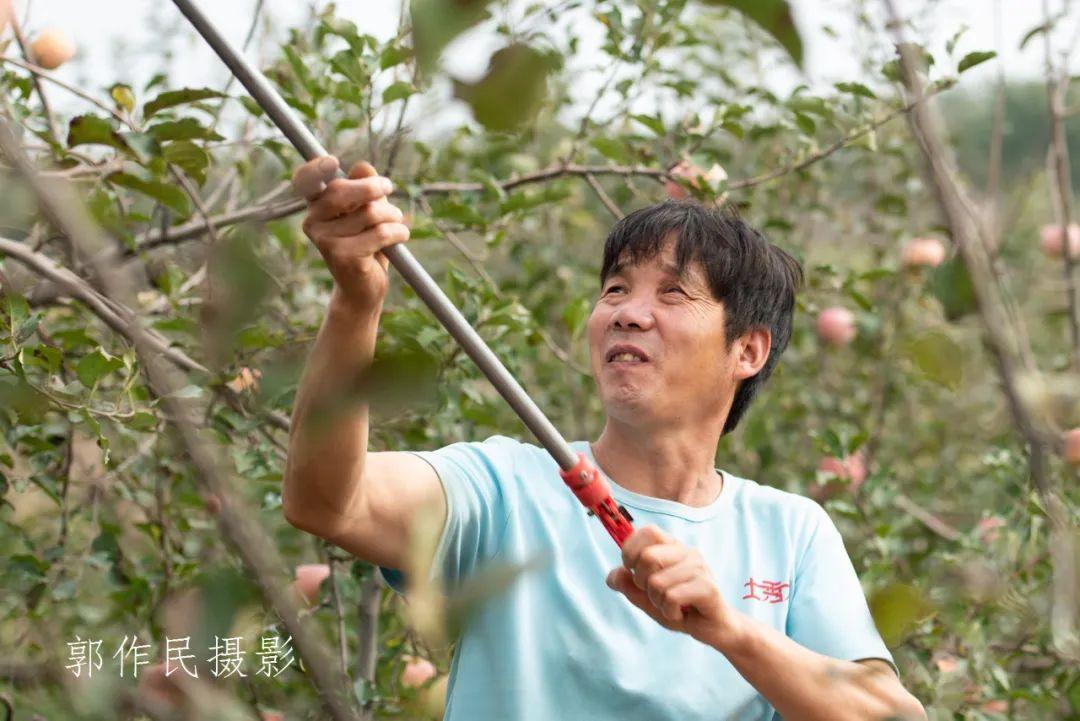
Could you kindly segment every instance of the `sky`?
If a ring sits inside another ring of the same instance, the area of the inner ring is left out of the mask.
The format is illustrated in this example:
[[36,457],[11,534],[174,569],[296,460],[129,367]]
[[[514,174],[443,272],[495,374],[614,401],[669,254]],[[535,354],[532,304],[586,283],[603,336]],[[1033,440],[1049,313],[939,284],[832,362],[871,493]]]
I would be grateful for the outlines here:
[[[167,49],[174,55],[173,86],[220,86],[228,76],[222,64],[188,26],[170,0],[108,0],[92,3],[81,0],[14,0],[20,17],[28,12],[30,33],[48,26],[63,28],[75,36],[79,49],[77,60],[59,69],[58,76],[89,90],[102,89],[117,80],[126,81],[138,88],[157,71],[162,51],[152,30],[164,27],[172,40]],[[996,49],[1008,78],[1039,78],[1043,67],[1043,42],[1030,42],[1022,52],[1018,46],[1025,33],[1042,22],[1042,2],[1035,0],[897,0],[902,12],[931,8],[925,27],[934,34],[937,48],[959,27],[968,26],[959,46],[962,51]],[[883,5],[875,0],[793,0],[792,4],[805,46],[810,85],[820,85],[853,78],[855,70],[853,7],[860,5],[875,14],[883,14]],[[362,30],[383,39],[392,35],[397,23],[401,0],[337,0],[338,14],[354,21]],[[476,76],[486,67],[488,55],[497,47],[476,31],[459,38],[444,52],[444,66],[459,76]],[[201,7],[227,38],[239,45],[247,32],[256,0],[200,0]],[[263,16],[272,33],[300,23],[313,3],[294,0],[264,0]],[[964,75],[965,84],[984,82],[996,76],[998,61],[991,61]],[[792,71],[781,71],[772,75],[780,91],[803,80]],[[277,45],[263,36],[249,58],[263,60]],[[58,98],[53,102],[65,111],[81,112],[77,99]],[[1073,17],[1057,39],[1059,46],[1066,43],[1077,21]],[[1080,52],[1073,60],[1073,74],[1080,74]],[[1066,0],[1048,0],[1052,11]],[[583,98],[589,95],[588,80],[583,80]]]

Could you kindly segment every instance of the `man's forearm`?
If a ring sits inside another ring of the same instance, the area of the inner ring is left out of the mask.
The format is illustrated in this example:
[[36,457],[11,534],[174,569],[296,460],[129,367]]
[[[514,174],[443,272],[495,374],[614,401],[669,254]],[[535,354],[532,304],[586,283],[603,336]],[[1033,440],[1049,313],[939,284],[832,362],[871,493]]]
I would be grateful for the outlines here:
[[740,673],[775,709],[787,721],[882,721],[889,718],[922,721],[927,718],[921,704],[901,686],[893,673],[885,673],[855,662],[834,659],[807,649],[782,633],[742,613],[736,613],[732,628],[710,644],[726,656]]
[[354,396],[357,378],[370,366],[373,357],[381,305],[364,308],[343,301],[336,287],[326,315],[307,360],[295,400],[283,488],[283,504],[286,515],[295,523],[310,518],[327,519],[346,510],[357,492],[368,446],[368,405]]

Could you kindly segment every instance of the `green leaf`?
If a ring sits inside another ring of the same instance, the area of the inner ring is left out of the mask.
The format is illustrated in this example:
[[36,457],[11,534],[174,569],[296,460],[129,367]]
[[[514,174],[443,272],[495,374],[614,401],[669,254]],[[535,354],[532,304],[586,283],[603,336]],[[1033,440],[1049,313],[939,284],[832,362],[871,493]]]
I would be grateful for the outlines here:
[[955,256],[937,267],[930,278],[930,289],[932,293],[942,304],[945,316],[948,320],[954,321],[977,310],[977,304],[974,287],[960,256]]
[[869,602],[869,606],[876,626],[886,646],[893,647],[898,646],[914,628],[917,623],[933,612],[933,606],[917,588],[906,584],[894,583],[873,594]]
[[488,16],[487,7],[492,0],[412,0],[410,9],[413,32],[413,46],[420,69],[426,73],[433,69],[443,49],[456,37],[461,33],[484,20]]
[[101,349],[98,349],[81,358],[76,365],[75,371],[78,379],[86,388],[91,388],[104,376],[113,371],[118,370],[124,366],[121,358],[112,356]]
[[963,348],[942,331],[931,330],[923,332],[902,344],[902,353],[908,358],[931,380],[953,391],[958,389],[963,377],[962,359],[964,355]]
[[186,216],[190,213],[189,200],[186,194],[178,187],[157,181],[151,180],[145,180],[127,173],[114,173],[107,177],[108,182],[134,190],[150,197],[181,215]]
[[210,157],[203,149],[194,143],[186,140],[170,142],[164,149],[163,156],[168,162],[176,165],[201,186],[205,182],[207,169],[210,163]]
[[383,103],[388,104],[397,100],[404,99],[417,92],[417,87],[406,81],[399,81],[392,84],[385,89],[382,96]]
[[79,145],[98,144],[110,146],[121,150],[126,149],[126,145],[110,120],[97,116],[87,114],[75,117],[70,122],[67,142],[69,147],[75,147]]
[[547,75],[553,68],[547,55],[525,44],[516,43],[498,50],[491,58],[487,73],[476,84],[454,80],[455,95],[469,104],[477,121],[490,130],[497,131],[512,131],[520,128],[532,120],[543,104],[547,91]]
[[997,56],[997,53],[993,51],[977,51],[966,54],[958,64],[958,73],[962,73],[969,69],[989,60]]
[[795,23],[787,0],[703,0],[704,4],[728,7],[740,12],[758,25],[779,42],[797,64],[801,67],[803,58],[803,47],[801,38]]
[[666,131],[662,120],[657,116],[653,116],[638,114],[636,114],[631,116],[631,117],[647,127],[658,136],[664,136]]
[[842,92],[871,99],[876,98],[876,95],[865,84],[854,82],[841,82],[835,84],[836,89]]
[[620,164],[628,164],[631,160],[631,156],[624,142],[616,138],[604,136],[599,136],[592,139],[590,143],[596,150],[606,157]]
[[385,48],[380,55],[379,64],[381,70],[385,70],[393,67],[405,61],[412,56],[411,51],[407,48],[392,45]]
[[152,136],[145,133],[131,132],[123,132],[119,134],[126,146],[140,163],[144,165],[148,164],[152,158],[157,157],[161,151],[160,145],[157,139]]
[[1019,49],[1023,50],[1029,41],[1038,35],[1050,31],[1066,11],[1062,10],[1053,15],[1045,22],[1033,28],[1026,33],[1019,44]]
[[144,118],[149,118],[159,111],[179,105],[211,98],[223,98],[227,96],[221,92],[207,88],[187,88],[179,90],[163,92],[144,106],[143,111]]
[[177,120],[169,120],[157,123],[148,128],[147,132],[159,141],[182,140],[196,140],[221,141],[222,137],[195,118],[187,117]]

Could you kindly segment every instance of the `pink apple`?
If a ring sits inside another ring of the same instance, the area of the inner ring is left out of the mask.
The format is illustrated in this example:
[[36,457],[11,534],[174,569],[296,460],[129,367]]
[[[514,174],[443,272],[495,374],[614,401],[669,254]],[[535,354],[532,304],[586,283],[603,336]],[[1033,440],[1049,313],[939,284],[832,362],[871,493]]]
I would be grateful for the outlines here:
[[[1047,256],[1054,258],[1063,256],[1064,248],[1062,226],[1055,224],[1043,225],[1040,234],[1041,238],[1040,245]],[[1080,225],[1073,223],[1069,223],[1068,231],[1070,256],[1075,259],[1080,259]]]
[[999,536],[999,528],[1006,526],[1007,522],[1002,518],[998,516],[994,516],[982,519],[976,524],[976,531],[979,538],[984,544],[990,544],[997,540]]
[[[668,170],[668,175],[687,179],[699,188],[703,187],[700,181],[702,177],[711,185],[715,186],[719,182],[727,178],[727,172],[718,164],[714,164],[707,172],[689,161],[683,160]],[[664,187],[669,198],[678,200],[690,197],[691,193],[683,186],[672,180],[665,180]]]
[[1076,466],[1080,466],[1080,428],[1075,428],[1068,431],[1064,434],[1064,447],[1063,458],[1070,464]]
[[918,267],[936,267],[942,263],[945,257],[945,247],[938,239],[927,237],[916,237],[908,241],[902,252],[902,262],[905,267],[913,268]]
[[328,564],[303,564],[296,567],[295,574],[295,579],[292,585],[304,600],[311,604],[316,602],[320,594],[320,584],[331,574]]
[[406,687],[415,688],[422,686],[437,675],[437,670],[433,663],[425,658],[413,656],[403,656],[406,663],[401,678],[402,685]]
[[46,69],[56,69],[72,58],[76,52],[76,45],[70,35],[65,31],[58,28],[47,28],[37,35],[30,45],[31,55],[39,66]]
[[814,483],[809,490],[809,495],[820,502],[829,499],[846,490],[852,493],[858,491],[868,475],[865,459],[861,450],[842,459],[834,456],[828,456],[821,459],[817,470],[835,476],[822,483]]
[[825,343],[836,346],[845,346],[851,343],[856,334],[855,316],[851,311],[843,307],[830,307],[821,311],[817,317],[816,326],[818,337]]

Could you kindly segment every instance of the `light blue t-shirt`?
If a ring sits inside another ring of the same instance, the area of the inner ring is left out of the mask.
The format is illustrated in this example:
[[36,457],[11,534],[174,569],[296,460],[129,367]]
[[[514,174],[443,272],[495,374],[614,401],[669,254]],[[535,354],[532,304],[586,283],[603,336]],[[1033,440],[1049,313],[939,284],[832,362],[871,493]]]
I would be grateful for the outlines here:
[[[684,634],[667,630],[604,583],[608,572],[621,564],[621,551],[597,519],[589,516],[559,476],[557,464],[543,448],[498,435],[481,442],[458,442],[433,451],[415,452],[434,467],[446,491],[448,514],[431,570],[449,592],[487,562],[524,562],[538,554],[548,554],[548,565],[521,576],[504,594],[488,601],[461,631],[451,665],[445,721],[558,721],[573,720],[668,721],[772,721],[780,716],[719,651]],[[728,604],[819,653],[844,660],[880,658],[896,667],[872,620],[863,591],[837,529],[819,503],[802,496],[761,485],[718,469],[723,475],[723,490],[711,504],[699,508],[632,492],[609,480],[615,500],[627,508],[637,529],[652,523],[703,554]],[[396,592],[404,592],[404,578],[399,571],[383,568],[383,575]],[[587,440],[570,443],[596,463]]]

